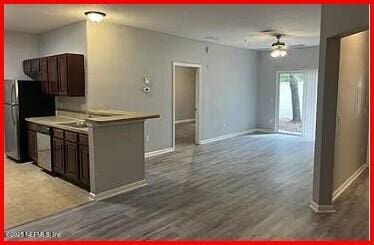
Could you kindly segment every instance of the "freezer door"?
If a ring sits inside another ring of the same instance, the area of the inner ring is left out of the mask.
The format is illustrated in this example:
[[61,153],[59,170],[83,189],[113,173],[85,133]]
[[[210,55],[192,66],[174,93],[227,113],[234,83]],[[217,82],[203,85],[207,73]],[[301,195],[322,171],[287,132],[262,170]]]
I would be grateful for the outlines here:
[[19,126],[18,111],[19,109],[17,105],[9,105],[5,104],[5,152],[7,156],[12,158],[16,160],[20,160],[21,156],[20,155],[20,137]]
[[18,84],[17,80],[5,80],[4,83],[5,88],[4,89],[4,100],[5,104],[19,104],[18,97]]

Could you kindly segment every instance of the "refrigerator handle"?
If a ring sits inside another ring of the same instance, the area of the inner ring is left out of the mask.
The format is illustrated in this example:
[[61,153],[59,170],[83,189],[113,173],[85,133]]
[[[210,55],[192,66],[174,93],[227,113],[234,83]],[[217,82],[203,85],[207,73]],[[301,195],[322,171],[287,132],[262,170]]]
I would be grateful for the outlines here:
[[10,95],[11,99],[10,97],[11,100],[10,103],[12,107],[14,104],[13,100],[13,96],[15,89],[15,85],[16,84],[12,83],[11,92],[11,97]]

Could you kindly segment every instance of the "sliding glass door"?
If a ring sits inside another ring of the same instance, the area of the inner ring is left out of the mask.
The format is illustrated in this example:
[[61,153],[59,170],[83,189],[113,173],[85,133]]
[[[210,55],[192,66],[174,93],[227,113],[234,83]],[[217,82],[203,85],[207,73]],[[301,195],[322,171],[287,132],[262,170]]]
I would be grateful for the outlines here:
[[314,139],[315,129],[316,110],[317,92],[317,79],[315,70],[311,70],[309,71],[296,71],[278,72],[277,81],[277,97],[276,120],[276,130],[281,133],[285,133],[298,135],[313,139]]

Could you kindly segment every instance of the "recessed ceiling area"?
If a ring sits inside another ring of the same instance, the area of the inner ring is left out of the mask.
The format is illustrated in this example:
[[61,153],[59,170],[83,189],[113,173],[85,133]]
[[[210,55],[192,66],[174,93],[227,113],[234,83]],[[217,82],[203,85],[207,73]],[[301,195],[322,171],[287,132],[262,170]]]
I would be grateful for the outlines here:
[[120,24],[169,34],[191,39],[256,50],[268,49],[275,40],[271,35],[272,32],[286,34],[282,39],[289,47],[314,46],[319,45],[320,22],[320,5],[306,5],[302,4],[294,5],[122,5],[93,5],[87,4],[57,5],[49,4],[35,5],[6,4],[5,9],[5,30],[37,34],[49,31],[59,27],[87,19],[83,13],[90,10],[105,12],[107,15],[104,22]]

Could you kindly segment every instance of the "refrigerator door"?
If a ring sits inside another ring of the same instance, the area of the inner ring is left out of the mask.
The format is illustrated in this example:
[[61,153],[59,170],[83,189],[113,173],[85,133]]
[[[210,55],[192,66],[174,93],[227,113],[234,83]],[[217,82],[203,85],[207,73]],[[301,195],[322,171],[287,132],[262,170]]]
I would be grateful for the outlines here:
[[19,104],[18,95],[18,81],[16,80],[5,80],[4,82],[5,86],[4,91],[5,93],[4,98],[5,104]]
[[20,160],[21,156],[20,155],[20,141],[19,122],[18,113],[19,115],[19,110],[18,105],[15,105],[5,104],[5,138],[5,152],[7,156],[12,158],[16,160]]

